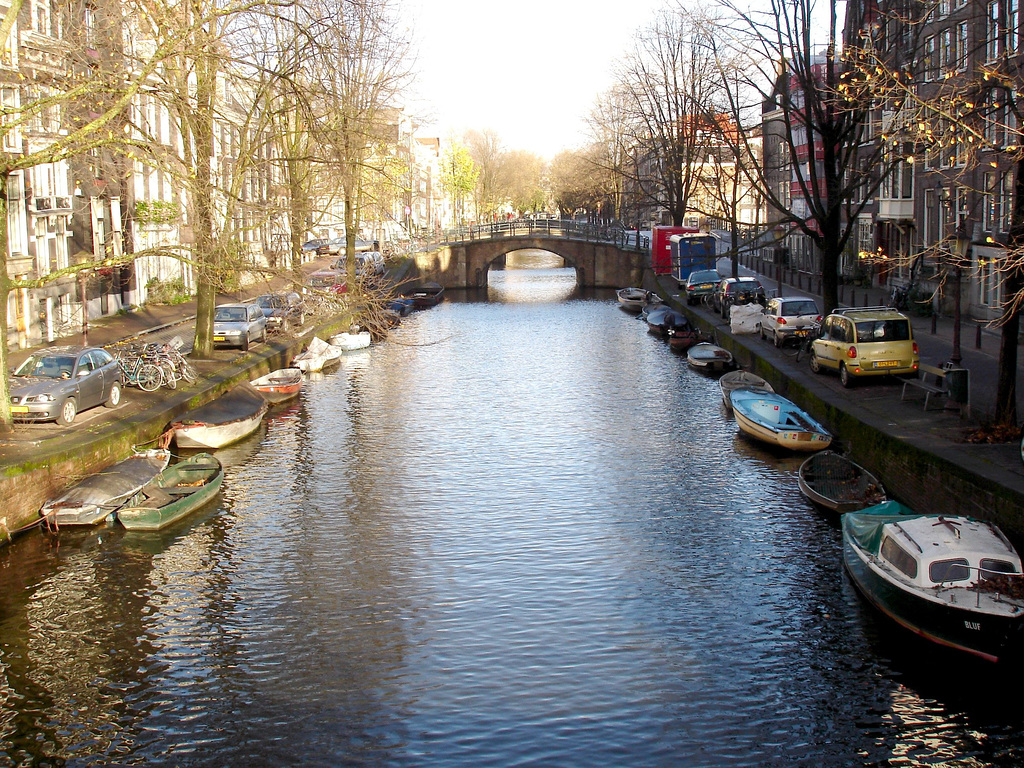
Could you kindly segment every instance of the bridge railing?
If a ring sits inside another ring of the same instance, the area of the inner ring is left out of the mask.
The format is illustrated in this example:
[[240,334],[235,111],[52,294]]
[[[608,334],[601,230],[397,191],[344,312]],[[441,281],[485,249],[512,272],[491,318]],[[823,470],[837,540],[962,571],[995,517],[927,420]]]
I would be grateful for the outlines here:
[[612,244],[624,250],[647,252],[650,248],[650,238],[634,230],[629,230],[614,226],[604,226],[568,219],[516,219],[484,224],[476,224],[451,229],[444,232],[441,244],[450,244],[472,241],[537,236],[589,241]]

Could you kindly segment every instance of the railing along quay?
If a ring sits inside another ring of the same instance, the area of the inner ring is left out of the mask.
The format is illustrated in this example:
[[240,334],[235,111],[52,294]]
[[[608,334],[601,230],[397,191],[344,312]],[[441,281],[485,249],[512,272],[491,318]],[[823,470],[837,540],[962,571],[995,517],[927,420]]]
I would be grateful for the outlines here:
[[634,230],[627,230],[620,227],[604,226],[564,219],[518,219],[514,220],[465,226],[445,231],[440,244],[451,244],[481,240],[523,237],[547,237],[613,244],[623,250],[650,251],[650,238]]

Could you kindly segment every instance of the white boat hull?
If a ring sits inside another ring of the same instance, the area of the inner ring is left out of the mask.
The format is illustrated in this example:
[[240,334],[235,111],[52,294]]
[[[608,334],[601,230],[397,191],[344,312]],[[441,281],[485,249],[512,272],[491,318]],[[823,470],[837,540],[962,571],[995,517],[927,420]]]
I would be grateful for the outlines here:
[[266,406],[261,411],[248,418],[222,425],[197,424],[185,426],[180,426],[175,429],[175,443],[180,448],[218,449],[239,441],[256,431],[259,426],[266,411]]
[[331,346],[341,349],[343,351],[352,351],[369,347],[371,342],[371,335],[369,331],[364,331],[354,334],[345,332],[337,334],[329,339]]

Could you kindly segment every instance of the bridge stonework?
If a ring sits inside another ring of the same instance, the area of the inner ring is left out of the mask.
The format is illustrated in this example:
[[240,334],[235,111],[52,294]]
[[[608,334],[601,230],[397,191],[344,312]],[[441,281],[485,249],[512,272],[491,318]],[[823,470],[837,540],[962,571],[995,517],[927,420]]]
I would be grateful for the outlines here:
[[525,249],[538,249],[551,252],[563,258],[567,267],[575,268],[579,287],[616,288],[640,285],[644,267],[648,265],[649,257],[646,253],[622,249],[613,244],[556,237],[530,236],[478,240],[440,246],[437,250],[414,254],[417,270],[421,279],[435,281],[448,288],[486,288],[488,268],[494,263],[503,264],[505,255],[513,251]]

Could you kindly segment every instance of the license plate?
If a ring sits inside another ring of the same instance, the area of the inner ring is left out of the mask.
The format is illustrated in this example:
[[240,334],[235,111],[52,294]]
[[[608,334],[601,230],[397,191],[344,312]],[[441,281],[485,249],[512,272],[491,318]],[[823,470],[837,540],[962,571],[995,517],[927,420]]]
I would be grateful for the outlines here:
[[223,336],[214,336],[213,339],[215,341],[225,341],[225,337]]
[[873,363],[873,368],[891,368],[899,366],[899,361],[892,360],[894,361],[877,361]]
[[808,335],[808,331],[806,330],[798,330],[794,331],[794,336],[806,336]]
[[12,413],[28,413],[30,409],[26,406],[16,405],[12,405],[10,409]]
[[713,287],[713,285],[711,284],[702,284],[698,287],[701,289],[709,289]]

